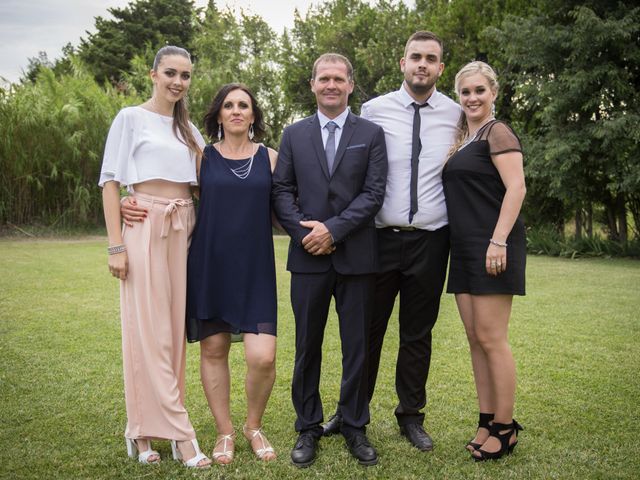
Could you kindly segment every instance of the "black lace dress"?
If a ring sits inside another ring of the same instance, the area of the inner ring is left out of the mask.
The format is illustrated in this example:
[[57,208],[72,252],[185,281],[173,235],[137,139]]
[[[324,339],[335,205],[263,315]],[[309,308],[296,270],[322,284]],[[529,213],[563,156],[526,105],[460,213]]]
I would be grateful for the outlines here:
[[451,241],[450,264],[447,289],[447,293],[493,294],[504,294],[525,295],[526,240],[524,223],[521,218],[517,219],[507,239],[507,270],[496,276],[489,275],[485,270],[487,248],[498,218],[506,189],[490,156],[513,151],[522,152],[519,139],[508,125],[500,121],[494,120],[483,126],[477,133],[473,141],[460,149],[449,158],[443,170],[443,183],[449,220]]

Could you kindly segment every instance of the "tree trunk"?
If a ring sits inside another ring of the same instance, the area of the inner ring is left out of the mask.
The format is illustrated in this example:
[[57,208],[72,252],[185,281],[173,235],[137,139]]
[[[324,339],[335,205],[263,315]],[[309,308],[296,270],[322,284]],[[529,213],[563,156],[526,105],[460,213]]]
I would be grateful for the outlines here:
[[556,219],[555,224],[556,231],[564,240],[565,234],[565,223],[564,219],[560,218]]
[[616,218],[615,205],[608,201],[605,205],[607,216],[609,235],[609,239],[613,241],[618,241],[618,231],[617,227]]
[[593,238],[593,206],[591,202],[589,202],[587,206],[587,213],[586,211],[587,218],[587,227],[586,227],[588,238]]
[[578,207],[575,212],[575,240],[578,241],[582,239],[583,218],[583,214],[582,209]]
[[555,229],[555,230],[564,240],[565,234],[565,208],[561,202],[557,200],[552,200],[550,208],[548,210],[548,216],[551,224]]
[[628,207],[631,212],[634,222],[633,231],[635,235],[636,239],[640,239],[640,199],[638,196],[630,195],[629,200]]
[[627,209],[626,208],[624,194],[619,193],[616,198],[616,210],[618,223],[619,239],[620,243],[626,244],[628,240]]

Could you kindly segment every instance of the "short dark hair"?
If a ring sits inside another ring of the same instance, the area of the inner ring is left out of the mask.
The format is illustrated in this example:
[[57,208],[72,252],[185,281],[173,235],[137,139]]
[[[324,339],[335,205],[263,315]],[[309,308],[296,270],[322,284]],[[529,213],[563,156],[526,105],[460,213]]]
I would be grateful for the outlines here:
[[426,41],[431,40],[436,42],[439,44],[441,51],[441,61],[444,52],[442,40],[438,36],[432,32],[428,31],[417,31],[411,35],[405,44],[404,55],[406,58],[408,48],[410,43],[414,41]]
[[[241,83],[231,83],[222,86],[217,92],[204,117],[203,121],[206,134],[212,139],[217,138],[219,127],[218,117],[225,99],[229,93],[235,90],[242,90],[250,97],[254,118],[253,128],[254,132],[254,138],[258,140],[262,139],[266,132],[263,113],[259,106],[255,97],[251,90],[245,85]],[[224,129],[221,136],[224,137]]]
[[312,80],[315,79],[317,72],[317,68],[319,64],[324,62],[331,63],[342,63],[346,66],[349,80],[353,81],[353,67],[351,63],[348,58],[338,53],[326,53],[319,56],[316,60],[313,65],[312,72]]

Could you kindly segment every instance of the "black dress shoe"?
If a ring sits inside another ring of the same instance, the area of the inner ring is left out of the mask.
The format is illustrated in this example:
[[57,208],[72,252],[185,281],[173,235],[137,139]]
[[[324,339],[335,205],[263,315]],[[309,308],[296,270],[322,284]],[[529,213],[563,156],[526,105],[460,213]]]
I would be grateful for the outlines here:
[[365,434],[363,433],[357,433],[344,438],[345,439],[350,452],[358,461],[362,465],[369,466],[378,464],[377,452],[369,442]]
[[323,436],[329,436],[334,435],[340,433],[343,422],[342,419],[342,415],[339,413],[335,413],[337,414],[332,415],[326,423],[322,425],[323,432]]
[[429,451],[433,450],[433,443],[431,438],[427,432],[426,433],[422,425],[415,423],[412,423],[400,426],[400,433],[404,436],[417,448],[422,451]]
[[315,461],[318,439],[310,433],[301,433],[298,438],[296,443],[291,453],[291,458],[294,465],[300,468],[306,467],[312,464]]

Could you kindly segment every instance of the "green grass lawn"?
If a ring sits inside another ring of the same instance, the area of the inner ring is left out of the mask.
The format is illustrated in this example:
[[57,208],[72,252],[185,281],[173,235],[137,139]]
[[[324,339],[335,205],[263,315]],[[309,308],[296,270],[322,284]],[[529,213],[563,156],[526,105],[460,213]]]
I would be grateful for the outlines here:
[[[106,239],[50,241],[0,241],[0,479],[254,478],[258,479],[305,478],[347,479],[356,478],[406,479],[561,478],[586,479],[639,478],[640,469],[640,262],[631,260],[572,260],[544,257],[529,257],[527,296],[515,298],[510,338],[518,367],[516,417],[525,428],[514,455],[498,462],[475,464],[463,448],[473,434],[477,411],[467,344],[451,295],[444,295],[440,318],[435,329],[432,368],[429,380],[426,427],[435,440],[435,451],[425,454],[414,449],[400,436],[395,421],[394,363],[397,346],[397,319],[392,318],[383,353],[381,369],[368,433],[380,456],[379,466],[362,468],[350,457],[340,436],[321,440],[318,461],[308,469],[300,470],[291,465],[288,454],[296,438],[290,388],[294,350],[294,326],[289,301],[289,275],[285,270],[286,238],[276,238],[276,250],[279,294],[279,323],[277,379],[263,424],[280,458],[266,466],[255,460],[246,441],[238,437],[234,464],[205,471],[189,471],[170,459],[169,442],[155,442],[164,460],[160,466],[143,466],[127,458],[123,435],[125,420],[121,365],[118,285],[106,269]],[[187,407],[202,447],[209,454],[215,439],[215,429],[198,379],[199,346],[188,345]],[[327,414],[332,412],[337,398],[341,371],[336,317],[332,315],[326,329],[321,390]],[[232,413],[236,430],[242,427],[245,409],[242,343],[232,345]]]

